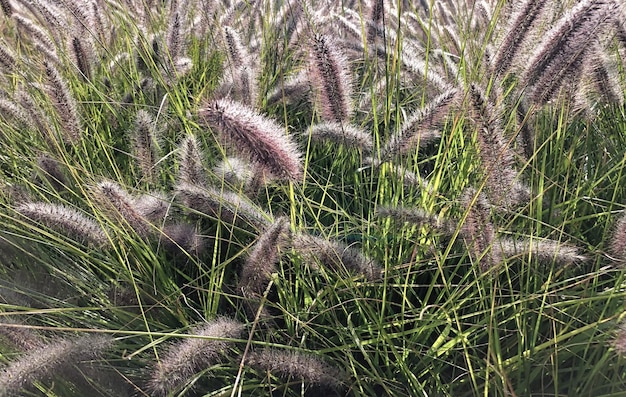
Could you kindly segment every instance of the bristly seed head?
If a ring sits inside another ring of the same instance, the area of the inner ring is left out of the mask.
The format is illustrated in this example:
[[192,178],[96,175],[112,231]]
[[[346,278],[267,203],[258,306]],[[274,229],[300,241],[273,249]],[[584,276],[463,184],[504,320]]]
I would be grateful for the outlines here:
[[295,143],[284,133],[285,129],[269,118],[258,113],[252,109],[242,104],[228,100],[217,100],[200,110],[200,117],[209,126],[219,131],[222,141],[232,144],[233,148],[243,155],[247,156],[250,160],[261,168],[268,177],[272,176],[281,179],[293,181],[298,181],[302,178],[303,172],[300,153]]

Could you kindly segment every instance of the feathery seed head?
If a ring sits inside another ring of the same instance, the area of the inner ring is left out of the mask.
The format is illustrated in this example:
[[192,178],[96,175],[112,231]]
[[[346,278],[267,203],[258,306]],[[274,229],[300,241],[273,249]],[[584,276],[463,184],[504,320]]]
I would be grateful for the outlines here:
[[288,238],[289,228],[289,223],[287,217],[281,217],[276,219],[272,225],[260,236],[253,248],[242,269],[239,285],[238,289],[242,291],[245,297],[260,297],[265,290],[271,278],[271,274],[275,272],[281,248],[285,245],[284,240]]
[[54,159],[45,153],[41,155],[37,156],[37,163],[43,175],[48,181],[55,191],[62,191],[67,185],[67,181],[64,174],[60,169],[59,162]]
[[548,239],[534,237],[530,239],[515,239],[499,238],[494,243],[494,249],[498,250],[502,257],[508,258],[529,256],[536,259],[540,262],[546,264],[556,264],[560,266],[564,266],[583,262],[587,259],[585,255],[580,254],[580,250],[576,247],[566,243]]
[[338,241],[331,241],[318,237],[306,234],[295,234],[292,240],[292,247],[302,258],[306,264],[314,270],[318,269],[320,264],[331,269],[336,270],[346,269],[362,275],[368,280],[375,280],[381,278],[382,270],[378,264],[373,260],[367,257],[359,250],[353,247],[350,247]]
[[40,202],[26,202],[17,206],[15,210],[22,215],[34,221],[41,223],[45,226],[64,234],[73,239],[98,246],[103,246],[108,245],[109,241],[102,227],[93,220],[77,210],[60,204],[55,204]]
[[490,219],[490,206],[485,196],[482,192],[478,193],[472,188],[468,188],[464,193],[461,202],[467,209],[467,214],[464,223],[461,225],[460,232],[465,241],[469,251],[470,256],[475,263],[479,263],[481,271],[486,272],[494,268],[500,262],[497,250],[492,249],[495,236],[494,226]]
[[247,186],[252,182],[255,177],[252,165],[237,157],[228,157],[216,165],[213,170],[220,179],[225,181],[233,186]]
[[146,110],[139,110],[137,113],[134,128],[132,134],[132,151],[143,176],[151,182],[156,178],[156,171],[155,167],[158,156],[158,146],[156,134],[155,122],[152,116]]
[[[313,125],[310,130],[310,135],[312,140],[327,141],[345,145],[368,152],[372,150],[373,146],[372,137],[364,131],[357,127],[349,124],[344,124],[333,122],[324,122]],[[304,133],[306,137],[309,133]]]
[[626,356],[626,323],[623,323],[618,326],[615,337],[611,342],[612,347],[615,349],[618,354],[622,356]]
[[288,352],[275,349],[264,349],[259,351],[253,351],[247,356],[246,363],[250,366],[261,371],[267,372],[287,380],[291,378],[299,379],[308,384],[333,389],[339,389],[343,387],[347,377],[338,369],[326,363],[322,360],[312,355],[295,352]]
[[0,376],[0,397],[20,395],[24,389],[30,389],[35,382],[47,382],[60,374],[76,373],[74,366],[80,366],[81,362],[95,359],[113,344],[113,340],[107,336],[91,335],[68,339],[62,339],[44,346],[30,350],[19,358],[8,365]]
[[311,82],[317,93],[322,117],[327,122],[347,123],[352,115],[352,83],[347,62],[337,46],[330,37],[322,35],[316,35],[311,39],[310,48],[309,71]]
[[175,223],[164,226],[161,234],[160,241],[166,251],[172,254],[178,254],[182,252],[194,255],[198,255],[205,251],[207,247],[207,241],[200,235],[199,235],[197,226],[187,223]]
[[148,388],[154,396],[165,396],[183,386],[188,379],[202,369],[221,362],[231,343],[227,339],[239,338],[244,330],[244,325],[238,321],[226,318],[217,318],[193,330],[191,334],[197,337],[184,339],[169,346],[165,352],[160,357],[160,361],[154,365],[148,384]]
[[270,216],[237,193],[225,190],[218,190],[211,187],[204,188],[199,186],[183,183],[179,183],[176,187],[176,197],[188,208],[219,220],[228,224],[236,224],[243,227],[247,226],[251,226],[259,230],[264,230],[270,223]]
[[204,155],[195,136],[189,135],[180,143],[178,151],[179,155],[179,181],[185,183],[200,185],[203,185],[207,183],[207,175],[203,165],[203,161]]
[[614,227],[613,234],[611,239],[609,243],[609,251],[610,255],[614,262],[623,266],[626,262],[626,216],[622,215]]
[[259,166],[267,176],[294,181],[301,179],[303,173],[300,154],[296,146],[284,132],[284,128],[279,126],[275,121],[259,114],[250,108],[242,104],[228,100],[219,100],[211,103],[200,111],[200,117],[205,123],[219,132],[222,140],[229,143],[243,155],[247,156],[252,162]]
[[117,183],[110,181],[105,181],[98,184],[92,188],[92,194],[97,205],[121,225],[129,225],[140,237],[146,237],[150,234],[151,228],[149,223],[137,206],[136,200],[132,197]]
[[50,62],[44,62],[44,66],[48,84],[47,89],[47,93],[50,98],[60,120],[63,136],[67,143],[75,143],[82,137],[82,129],[76,103],[69,90],[65,81],[61,76],[56,68]]

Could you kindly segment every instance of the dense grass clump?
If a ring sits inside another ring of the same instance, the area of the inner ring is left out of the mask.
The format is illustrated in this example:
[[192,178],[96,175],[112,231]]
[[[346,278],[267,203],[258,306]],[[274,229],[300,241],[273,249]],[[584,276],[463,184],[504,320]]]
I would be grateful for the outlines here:
[[0,223],[0,357],[5,367],[0,377],[0,396],[223,396],[256,395],[307,396],[610,396],[626,394],[626,329],[624,322],[626,244],[625,105],[626,8],[618,0],[550,1],[449,0],[445,1],[137,1],[133,0],[31,1],[0,0]]

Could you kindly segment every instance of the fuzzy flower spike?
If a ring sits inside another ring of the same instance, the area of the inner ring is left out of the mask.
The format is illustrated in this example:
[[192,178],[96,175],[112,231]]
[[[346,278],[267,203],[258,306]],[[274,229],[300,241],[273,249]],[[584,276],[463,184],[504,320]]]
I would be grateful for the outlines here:
[[200,117],[204,123],[219,132],[219,137],[223,142],[228,143],[251,161],[257,165],[266,177],[270,176],[278,179],[294,181],[301,180],[303,173],[303,169],[301,161],[301,156],[296,146],[284,132],[284,128],[271,119],[258,113],[248,106],[226,99],[212,102],[200,110]]

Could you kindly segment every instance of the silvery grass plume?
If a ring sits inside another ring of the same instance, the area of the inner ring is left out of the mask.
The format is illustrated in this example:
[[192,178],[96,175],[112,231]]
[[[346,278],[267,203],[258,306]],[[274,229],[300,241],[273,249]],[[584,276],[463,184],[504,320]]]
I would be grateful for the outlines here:
[[233,28],[226,26],[223,31],[225,46],[229,55],[230,61],[229,66],[225,72],[229,75],[232,82],[236,97],[245,105],[252,106],[256,103],[258,93],[256,88],[257,84],[258,72],[252,60],[252,56],[242,43],[239,33]]
[[515,9],[503,38],[494,57],[493,64],[493,72],[497,75],[502,75],[506,74],[520,51],[527,34],[550,0],[527,0],[515,3]]
[[217,177],[234,187],[240,187],[245,188],[245,191],[254,190],[256,184],[261,182],[259,180],[261,176],[255,174],[253,167],[251,164],[239,158],[230,156],[219,162],[214,166],[213,171]]
[[73,62],[83,78],[87,81],[91,80],[92,72],[92,67],[94,56],[94,51],[90,43],[80,37],[75,36],[70,39],[68,45]]
[[475,264],[479,264],[481,271],[488,272],[500,263],[499,252],[493,248],[495,235],[494,226],[490,219],[490,206],[485,196],[482,192],[477,193],[473,188],[468,188],[463,194],[461,200],[462,205],[466,208],[466,215],[462,225],[460,227],[460,234],[463,238],[468,249],[470,257]]
[[10,72],[14,70],[16,66],[16,61],[15,56],[11,50],[9,50],[8,45],[3,39],[0,43],[0,65],[6,72]]
[[436,140],[441,137],[441,129],[449,112],[459,98],[459,89],[452,88],[439,95],[424,107],[416,111],[412,114],[403,122],[400,130],[392,136],[381,150],[380,158],[385,160],[396,154],[403,154],[415,147],[423,147]]
[[199,114],[202,122],[215,129],[219,132],[220,139],[224,142],[230,143],[240,154],[245,156],[262,170],[264,175],[270,179],[275,178],[292,181],[297,181],[302,178],[303,172],[300,153],[296,145],[285,133],[285,129],[271,119],[256,112],[252,109],[242,104],[228,100],[216,100],[200,110]]
[[378,35],[379,26],[380,27],[384,20],[385,7],[384,0],[371,0],[370,3],[369,18],[367,22],[368,26],[367,31],[367,35],[366,37],[368,45],[375,45],[376,39]]
[[31,220],[42,224],[77,241],[86,243],[94,246],[101,247],[108,246],[110,242],[104,230],[97,222],[75,209],[61,204],[54,204],[42,202],[26,202],[19,205],[15,208],[16,212]]
[[91,188],[91,192],[96,205],[121,226],[129,226],[141,237],[145,238],[149,236],[152,228],[148,220],[139,210],[136,200],[117,183],[110,181],[103,181]]
[[156,165],[158,158],[158,145],[155,122],[154,118],[146,110],[139,110],[136,115],[134,126],[131,136],[132,146],[132,153],[138,165],[142,175],[149,183],[155,182],[156,176]]
[[403,46],[407,47],[401,52],[401,60],[407,71],[415,75],[432,89],[436,92],[446,92],[451,89],[451,85],[444,76],[446,75],[438,70],[432,63],[428,63],[414,55],[423,52],[418,46],[414,45],[407,41],[407,43]]
[[171,208],[171,200],[164,194],[160,192],[152,192],[150,193],[142,194],[132,198],[133,205],[142,218],[153,224],[158,225],[162,224],[166,218]]
[[517,173],[513,167],[514,161],[514,155],[504,134],[504,130],[497,113],[484,94],[477,86],[472,85],[469,92],[471,104],[472,117],[477,129],[478,154],[482,165],[482,171],[485,177],[486,193],[490,203],[498,207],[509,209],[529,197],[528,190],[517,179]]
[[610,343],[613,348],[620,356],[626,357],[626,323],[622,322],[622,323],[618,325],[616,332],[615,330],[615,335],[613,339]]
[[[590,50],[590,56],[585,59],[583,69],[584,78],[580,87],[577,91],[579,99],[584,104],[580,107],[584,110],[591,111],[599,101],[601,103],[622,104],[624,100],[624,94],[619,79],[619,69],[608,55],[597,45],[595,49]],[[592,105],[585,105],[591,101]]]
[[289,237],[289,220],[285,217],[280,217],[259,236],[242,268],[237,290],[238,289],[246,299],[257,300],[262,296],[270,281],[273,273],[277,270],[276,266],[279,260],[281,249],[286,245],[286,241]]
[[546,103],[556,95],[559,89],[567,79],[577,77],[579,69],[588,53],[588,49],[593,48],[592,44],[602,36],[608,25],[609,17],[617,11],[618,7],[617,2],[610,0],[583,0],[575,6],[565,15],[557,21],[553,28],[549,30],[530,58],[521,79],[523,84],[527,89],[527,94],[531,101],[540,104]]
[[192,330],[193,337],[187,337],[180,341],[170,345],[163,354],[159,354],[159,360],[153,367],[148,380],[147,388],[151,396],[166,396],[184,386],[191,377],[202,370],[222,362],[223,358],[228,355],[228,350],[233,343],[227,339],[239,338],[244,330],[244,325],[236,320],[225,318],[217,318]]
[[45,153],[37,156],[37,164],[39,168],[38,170],[41,175],[45,178],[53,189],[58,192],[63,191],[68,184],[65,176],[60,167],[58,161],[54,159],[49,155]]
[[622,215],[617,222],[614,227],[613,234],[610,240],[608,250],[610,256],[614,263],[622,267],[626,264],[626,216]]
[[43,58],[54,64],[60,64],[60,60],[58,55],[56,46],[54,42],[42,28],[31,20],[18,14],[14,14],[12,18],[15,20],[17,28],[24,37],[29,36],[31,42],[38,53],[43,55]]
[[159,241],[166,251],[172,254],[177,254],[184,253],[197,256],[206,251],[208,246],[208,239],[200,235],[197,225],[179,222],[165,225],[162,229]]
[[304,73],[300,73],[280,82],[268,95],[266,101],[266,106],[269,107],[278,105],[282,106],[308,102],[310,99],[311,89],[311,85],[308,79]]
[[189,135],[183,139],[178,148],[179,166],[178,178],[179,182],[198,185],[205,185],[208,181],[207,173],[202,162],[205,156],[196,137],[192,135]]
[[311,140],[316,141],[326,141],[347,146],[348,147],[358,149],[366,153],[372,152],[373,144],[372,136],[356,126],[350,124],[331,122],[324,122],[312,125],[308,132],[302,133],[305,137],[310,136]]
[[44,62],[44,67],[47,80],[46,91],[59,118],[62,135],[65,143],[75,144],[82,138],[82,128],[80,118],[78,113],[76,101],[71,95],[66,83],[56,68],[50,62]]
[[446,219],[418,208],[386,207],[379,207],[376,212],[376,216],[382,218],[390,218],[397,222],[406,223],[417,226],[425,226],[433,229],[447,235],[452,235],[457,228],[457,224],[453,221]]
[[58,340],[41,347],[30,350],[8,365],[0,376],[0,397],[19,396],[26,390],[36,390],[33,386],[35,382],[49,382],[57,376],[74,376],[78,374],[82,362],[96,359],[105,351],[113,345],[114,341],[111,337],[96,335],[90,335],[64,339],[58,338]]
[[329,122],[345,123],[349,121],[352,115],[352,83],[347,62],[341,53],[338,46],[330,37],[318,34],[311,38],[309,48],[309,73],[310,79],[318,98],[322,119]]
[[38,131],[39,131],[46,140],[50,141],[50,137],[51,133],[49,131],[51,123],[49,118],[35,102],[30,94],[20,87],[15,94],[15,100],[26,114],[29,116],[28,124]]
[[10,316],[3,315],[0,324],[0,337],[6,341],[11,345],[16,347],[20,351],[26,351],[42,347],[44,343],[40,335],[35,331],[27,327],[23,327],[23,323]]
[[184,183],[179,183],[176,187],[175,194],[177,199],[187,208],[228,224],[239,225],[242,227],[251,226],[258,230],[263,230],[271,224],[271,216],[266,213],[242,196],[234,192],[225,190],[218,190],[212,187],[205,187]]
[[266,349],[251,351],[245,359],[245,364],[251,367],[278,377],[286,381],[291,380],[299,380],[308,385],[337,390],[345,387],[346,375],[336,367],[332,366],[316,356],[293,351],[283,351],[275,349],[266,348]]
[[31,116],[26,113],[22,107],[18,105],[15,101],[8,99],[0,98],[0,112],[5,120],[9,121],[13,124],[17,124],[20,126],[32,126],[32,120],[29,120]]
[[579,248],[563,242],[547,239],[537,237],[537,238],[516,239],[506,238],[499,238],[493,242],[493,250],[497,250],[502,258],[525,258],[534,258],[539,262],[545,264],[554,264],[562,266],[584,262],[588,258],[581,254]]
[[350,247],[338,241],[330,241],[319,237],[306,234],[295,234],[292,239],[292,248],[302,259],[307,266],[314,270],[318,270],[320,265],[335,271],[339,271],[343,269],[362,275],[369,281],[376,280],[380,278],[382,274],[382,269],[374,260],[367,257],[359,250],[353,247]]

